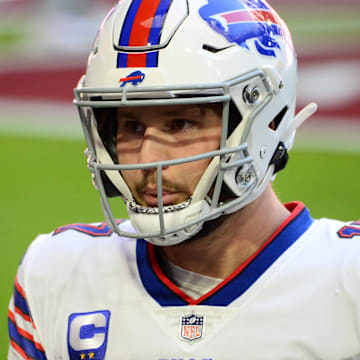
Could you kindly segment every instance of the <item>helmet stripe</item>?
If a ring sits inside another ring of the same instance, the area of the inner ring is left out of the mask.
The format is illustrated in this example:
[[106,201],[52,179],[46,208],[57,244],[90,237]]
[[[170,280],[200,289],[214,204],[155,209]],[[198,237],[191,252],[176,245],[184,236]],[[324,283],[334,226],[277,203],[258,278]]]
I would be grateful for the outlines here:
[[142,1],[142,2],[136,15],[130,36],[129,43],[130,46],[147,46],[149,42],[149,35],[154,22],[153,20],[150,28],[149,19],[153,19],[156,13],[158,7],[161,0],[152,1]]
[[120,35],[119,44],[121,46],[128,46],[132,28],[133,28],[133,24],[137,13],[141,4],[141,0],[134,0],[131,5],[126,16],[122,30]]
[[149,38],[149,43],[152,45],[158,45],[160,42],[160,38],[165,19],[169,9],[172,0],[161,0],[153,20],[152,27],[150,31]]
[[[134,0],[132,2],[125,19],[124,22],[121,33],[120,34],[119,45],[122,46],[128,46],[131,32],[133,25],[134,20],[138,11],[139,7],[141,3],[141,0]],[[128,55],[124,53],[119,53],[118,56],[118,61],[117,66],[118,68],[127,67],[127,65]]]
[[147,54],[146,63],[146,67],[157,67],[158,65],[158,56],[159,52],[157,51],[155,51]]
[[[152,45],[156,45],[160,44],[161,34],[165,19],[169,9],[172,0],[162,0],[160,3],[154,18],[151,30],[149,36],[149,43]],[[158,56],[159,52],[155,51],[147,54],[147,60],[146,67],[158,67]]]
[[[162,0],[148,1],[134,0],[129,9],[120,35],[119,44],[121,46],[139,46],[158,45],[160,42],[161,33],[166,15],[167,14],[172,0]],[[158,51],[154,51],[149,53],[131,54],[119,53],[117,67],[157,67],[158,61]],[[149,19],[153,19],[150,27],[148,23]]]

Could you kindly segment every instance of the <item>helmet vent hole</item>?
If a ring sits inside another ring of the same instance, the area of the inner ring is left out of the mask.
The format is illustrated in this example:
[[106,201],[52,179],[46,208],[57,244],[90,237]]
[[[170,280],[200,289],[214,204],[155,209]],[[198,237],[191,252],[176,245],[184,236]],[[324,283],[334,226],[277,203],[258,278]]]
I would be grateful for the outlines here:
[[228,135],[229,137],[232,133],[240,123],[242,120],[242,116],[233,100],[230,101],[229,114],[228,131]]
[[280,124],[288,110],[288,106],[285,106],[276,116],[269,124],[268,127],[273,130],[276,131],[278,128]]
[[214,46],[207,44],[203,44],[202,48],[204,48],[202,49],[208,51],[212,53],[217,53],[227,49],[233,46],[234,45],[227,46],[222,48],[218,48]]
[[216,48],[212,46],[207,44],[203,44],[203,49],[213,53],[216,53],[217,51],[217,49]]

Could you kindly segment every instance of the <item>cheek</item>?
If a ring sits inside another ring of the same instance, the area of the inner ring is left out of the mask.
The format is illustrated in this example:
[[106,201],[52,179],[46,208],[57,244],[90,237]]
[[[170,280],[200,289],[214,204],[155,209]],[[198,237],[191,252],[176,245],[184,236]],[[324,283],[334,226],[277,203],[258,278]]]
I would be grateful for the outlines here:
[[124,180],[132,192],[134,191],[135,185],[135,184],[139,183],[142,179],[141,170],[127,170],[125,171],[121,171],[121,174]]
[[206,169],[211,161],[211,159],[205,159],[203,160],[202,160],[190,163],[184,164],[178,167],[178,176],[183,179],[183,182],[187,183],[187,186],[191,192],[193,192]]
[[[189,189],[194,190],[202,176],[205,171],[210,163],[213,159],[213,157],[193,162],[187,163],[172,167],[173,171],[170,170],[168,173],[172,173],[173,177],[178,177],[182,182],[187,184]],[[188,156],[197,155],[208,152],[214,151],[219,149],[221,135],[217,136],[213,136],[211,141],[207,141],[206,143],[198,144],[198,146],[194,145],[189,149],[183,148],[183,153],[178,155],[179,158]],[[167,174],[167,172],[163,173]]]
[[116,146],[117,158],[119,163],[122,164],[129,164],[137,162],[135,161],[137,156],[137,149],[134,148],[124,142],[118,142]]

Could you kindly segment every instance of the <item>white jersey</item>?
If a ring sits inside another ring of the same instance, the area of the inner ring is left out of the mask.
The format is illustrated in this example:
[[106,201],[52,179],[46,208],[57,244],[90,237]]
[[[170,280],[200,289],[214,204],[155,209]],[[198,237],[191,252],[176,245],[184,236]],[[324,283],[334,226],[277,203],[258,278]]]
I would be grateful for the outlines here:
[[[313,220],[302,203],[287,204],[292,213],[289,217],[259,251],[216,287],[198,299],[192,299],[166,277],[157,262],[155,247],[140,239],[122,238],[110,231],[105,224],[95,225],[76,224],[63,227],[48,235],[41,235],[30,246],[19,268],[9,309],[10,359],[32,359],[161,360],[310,359],[349,359],[360,353],[360,222],[346,223],[327,219]],[[129,231],[131,227],[127,220],[118,225]]]

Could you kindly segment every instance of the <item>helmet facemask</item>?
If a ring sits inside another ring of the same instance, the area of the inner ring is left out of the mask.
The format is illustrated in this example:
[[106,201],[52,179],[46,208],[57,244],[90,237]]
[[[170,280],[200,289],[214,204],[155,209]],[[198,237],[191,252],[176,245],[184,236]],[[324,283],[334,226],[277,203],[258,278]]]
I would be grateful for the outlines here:
[[[259,187],[263,188],[268,179],[263,179],[254,165],[244,137],[251,125],[254,116],[274,97],[264,73],[257,71],[224,84],[216,84],[210,87],[149,89],[143,88],[139,91],[125,88],[117,91],[104,89],[91,89],[78,87],[76,91],[77,101],[91,156],[90,166],[95,175],[95,182],[100,192],[102,205],[108,221],[115,231],[124,236],[145,238],[158,245],[173,245],[192,237],[200,231],[204,222],[214,219],[223,214],[235,211],[254,199],[254,190]],[[141,164],[118,164],[116,154],[116,108],[139,106],[146,112],[146,107],[154,105],[201,104],[222,103],[222,134],[219,148],[213,151],[184,158]],[[209,158],[209,164],[190,198],[180,204],[164,206],[162,192],[163,168],[198,161]],[[146,207],[137,203],[121,173],[130,170],[152,169],[156,170],[156,182],[158,206]],[[237,120],[229,121],[230,108],[233,118],[237,111],[230,94],[233,90],[245,92],[254,83],[263,85],[257,88],[259,97],[243,121],[237,113]],[[125,233],[118,229],[107,198],[113,196],[121,196],[126,203],[130,219],[137,233]],[[222,198],[223,187],[227,187],[234,196],[231,200]],[[156,94],[155,99],[143,96]],[[266,178],[273,176],[271,170]]]

